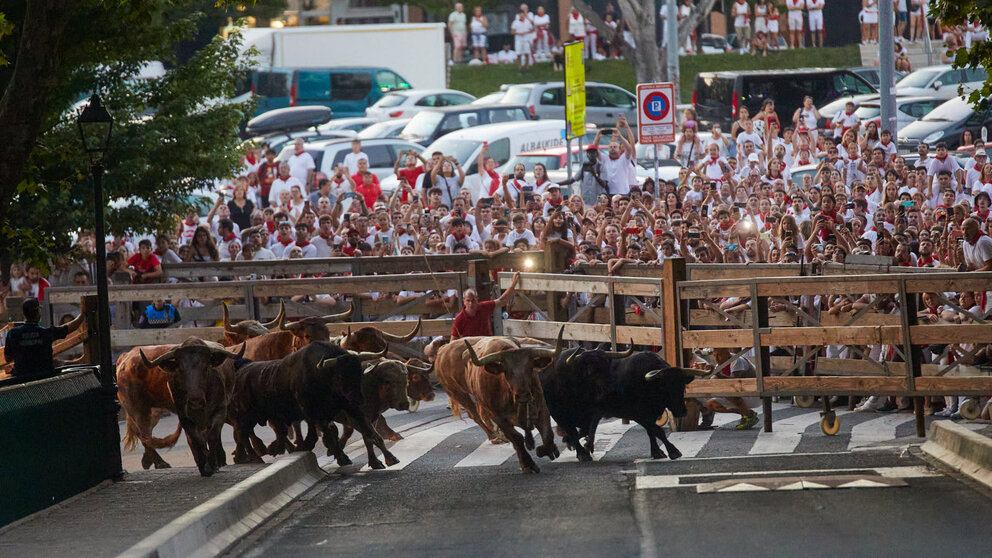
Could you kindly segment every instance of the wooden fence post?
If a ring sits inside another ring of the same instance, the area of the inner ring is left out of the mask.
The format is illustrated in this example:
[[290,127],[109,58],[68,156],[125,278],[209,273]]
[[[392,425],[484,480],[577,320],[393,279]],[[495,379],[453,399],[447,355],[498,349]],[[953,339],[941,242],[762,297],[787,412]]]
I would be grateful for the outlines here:
[[85,315],[85,324],[87,328],[87,338],[83,344],[83,361],[92,364],[97,364],[99,360],[98,333],[98,316],[97,312],[98,304],[98,299],[97,295],[86,295],[81,298],[80,312]]
[[491,288],[492,282],[490,278],[490,267],[488,259],[476,259],[468,262],[467,286],[476,290],[480,301],[484,301],[491,300]]
[[[901,279],[899,283],[900,313],[903,337],[903,352],[906,365],[906,389],[911,392],[916,392],[915,379],[921,376],[921,365],[923,358],[921,346],[912,344],[911,327],[918,325],[918,307],[917,294],[907,294],[905,279]],[[913,395],[912,399],[914,407],[916,435],[921,438],[926,437],[923,397]]]
[[684,321],[682,305],[677,288],[679,282],[686,280],[686,261],[682,258],[666,258],[663,263],[662,274],[662,327],[663,335],[662,344],[665,361],[674,366],[685,366],[689,359],[682,349],[681,334]]
[[[567,268],[567,260],[569,252],[566,247],[557,243],[550,243],[546,248],[544,252],[544,273],[562,273]],[[548,291],[546,296],[546,300],[548,311],[548,318],[550,321],[565,322],[569,320],[567,308],[563,308],[560,303],[563,293]]]
[[[756,385],[759,394],[764,394],[763,379],[765,375],[770,373],[770,359],[769,348],[761,343],[760,334],[769,328],[768,303],[768,297],[758,297],[757,282],[752,282],[750,287],[752,315],[753,347],[755,351]],[[772,432],[772,402],[770,397],[762,395],[762,401],[763,419],[765,432]]]

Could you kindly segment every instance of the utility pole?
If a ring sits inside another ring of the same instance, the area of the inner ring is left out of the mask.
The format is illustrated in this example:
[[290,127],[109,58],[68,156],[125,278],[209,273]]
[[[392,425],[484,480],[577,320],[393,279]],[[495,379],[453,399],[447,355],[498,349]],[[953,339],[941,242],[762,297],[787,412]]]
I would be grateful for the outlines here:
[[665,34],[667,41],[667,67],[668,81],[674,84],[674,102],[677,106],[680,102],[679,69],[679,54],[680,44],[678,30],[678,8],[675,0],[666,0],[666,25]]
[[887,129],[892,133],[893,141],[897,141],[897,118],[895,105],[894,84],[894,25],[893,2],[883,0],[878,3],[880,8],[879,19],[879,39],[880,85],[881,129]]

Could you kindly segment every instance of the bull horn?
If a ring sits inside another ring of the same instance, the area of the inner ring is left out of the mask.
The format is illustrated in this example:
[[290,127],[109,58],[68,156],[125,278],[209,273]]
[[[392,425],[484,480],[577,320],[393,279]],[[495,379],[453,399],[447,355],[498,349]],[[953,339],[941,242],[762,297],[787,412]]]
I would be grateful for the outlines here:
[[384,339],[391,343],[406,343],[412,340],[418,333],[422,325],[422,318],[418,318],[418,321],[414,329],[405,336],[399,336],[385,332],[381,332]]
[[78,316],[67,323],[65,325],[70,333],[76,330],[84,323],[85,319],[85,313],[81,312]]
[[377,353],[373,352],[352,352],[352,354],[358,357],[361,362],[384,358],[387,354],[388,350],[388,346],[384,347],[382,351]]
[[285,316],[284,314],[279,323],[279,330],[286,331],[295,331],[301,329],[303,326],[303,322],[301,321],[294,322],[287,325]]
[[631,338],[630,343],[628,350],[622,352],[614,351],[604,351],[604,356],[609,359],[617,359],[624,358],[628,357],[632,355],[634,351],[634,344]]
[[510,335],[509,339],[517,348],[521,348],[521,344],[515,337],[511,336]]
[[710,376],[713,372],[714,367],[711,367],[711,369],[707,370],[691,368],[681,368],[682,372],[688,375],[699,377],[703,377]]
[[410,364],[405,365],[407,368],[423,374],[429,374],[433,371],[434,367],[434,363],[430,363],[430,365],[426,367],[422,367]]
[[158,366],[165,361],[171,358],[175,352],[175,348],[172,349],[160,356],[155,359],[150,361],[139,347],[139,354],[145,366],[149,368],[153,368]]
[[243,334],[247,333],[246,328],[243,324],[232,325],[230,319],[227,301],[223,302],[222,303],[223,327],[225,332],[239,334]]
[[323,369],[330,368],[336,365],[336,362],[339,357],[335,357],[333,358],[324,358],[316,365],[317,369]]
[[322,317],[325,323],[331,323],[336,322],[343,321],[347,319],[353,314],[354,310],[354,304],[352,303],[351,307],[346,311],[342,313],[336,314],[326,315]]
[[521,347],[522,348],[526,348],[542,356],[548,356],[554,360],[556,360],[562,351],[563,341],[563,335],[565,326],[563,325],[560,329],[556,339],[555,345],[553,349],[539,346],[533,346]]
[[211,347],[211,352],[215,354],[222,354],[229,358],[234,359],[241,359],[245,355],[247,343],[243,342],[240,350],[238,353],[234,353],[224,348],[220,347]]
[[584,352],[583,349],[579,348],[574,352],[565,360],[565,364],[570,366],[574,365],[577,358]]
[[465,341],[466,348],[468,349],[472,363],[478,366],[483,367],[489,364],[497,362],[500,359],[502,352],[490,354],[480,359],[469,342]]
[[279,310],[275,319],[269,322],[263,323],[261,325],[270,331],[277,330],[283,321],[285,317],[285,306],[284,301],[280,301],[280,305]]
[[645,380],[651,380],[659,375],[663,372],[663,369],[655,369],[650,371],[645,374]]

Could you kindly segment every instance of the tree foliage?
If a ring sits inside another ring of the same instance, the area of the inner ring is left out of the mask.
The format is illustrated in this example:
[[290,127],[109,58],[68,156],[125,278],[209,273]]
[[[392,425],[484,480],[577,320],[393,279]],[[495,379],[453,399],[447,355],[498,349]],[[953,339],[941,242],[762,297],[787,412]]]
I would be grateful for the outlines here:
[[[935,13],[941,24],[946,26],[957,25],[965,25],[970,21],[977,21],[987,29],[992,28],[992,4],[986,0],[937,0],[931,11]],[[971,48],[960,47],[955,53],[953,65],[957,68],[992,68],[992,41],[973,41]],[[992,96],[992,73],[981,87],[971,92],[968,97],[969,102],[978,108],[983,109],[987,107]]]
[[[193,34],[202,13],[187,10],[193,2],[170,0],[36,2],[0,2],[13,29],[0,42],[0,54],[11,62],[0,70],[0,135],[11,140],[0,145],[0,266],[5,274],[10,260],[23,260],[45,265],[55,257],[71,253],[74,232],[93,227],[95,209],[89,166],[75,123],[79,101],[98,91],[114,117],[113,135],[104,162],[107,224],[110,233],[152,232],[174,224],[175,215],[183,213],[196,189],[210,186],[214,178],[229,176],[240,164],[238,128],[246,107],[223,102],[233,96],[235,79],[246,68],[240,52],[240,36],[214,40],[187,61],[153,79],[136,79],[146,61],[174,62],[172,46]],[[49,46],[40,45],[27,35],[41,28],[47,29]],[[59,9],[69,13],[44,12]]]

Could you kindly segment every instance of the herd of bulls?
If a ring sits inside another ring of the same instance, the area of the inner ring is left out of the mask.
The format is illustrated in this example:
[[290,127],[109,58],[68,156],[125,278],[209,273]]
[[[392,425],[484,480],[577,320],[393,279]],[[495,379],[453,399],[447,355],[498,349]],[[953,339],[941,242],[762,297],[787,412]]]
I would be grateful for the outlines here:
[[[656,440],[660,440],[673,460],[681,456],[655,421],[668,409],[676,416],[685,416],[684,389],[698,371],[671,367],[654,352],[616,352],[564,347],[560,331],[554,347],[535,339],[507,337],[469,337],[440,347],[433,366],[387,359],[388,343],[407,343],[419,332],[420,324],[403,337],[368,327],[331,338],[327,324],[348,318],[350,312],[287,323],[283,311],[269,324],[249,321],[231,325],[225,309],[225,339],[222,344],[191,338],[179,345],[136,348],[118,358],[119,397],[127,414],[125,450],[144,445],[143,467],[169,467],[156,450],[173,446],[184,430],[200,473],[208,477],[227,462],[220,435],[224,423],[234,427],[234,463],[262,462],[262,456],[313,449],[319,436],[340,465],[351,464],[343,449],[354,429],[363,436],[370,467],[380,469],[398,462],[382,441],[402,438],[389,428],[381,414],[387,409],[408,410],[411,401],[429,401],[435,396],[428,377],[432,370],[449,396],[453,413],[460,417],[462,409],[482,428],[493,443],[511,442],[524,472],[540,471],[528,450],[535,448],[533,429],[542,437],[536,456],[554,459],[560,455],[551,423],[553,417],[566,445],[576,451],[579,460],[589,461],[599,420],[614,417],[635,421],[648,432],[652,458],[665,457]],[[161,409],[175,412],[180,420],[176,432],[162,439],[151,435]],[[254,426],[269,424],[277,438],[267,446],[255,435]],[[385,466],[375,454],[376,446],[384,456]],[[345,429],[339,437],[336,422]]]

